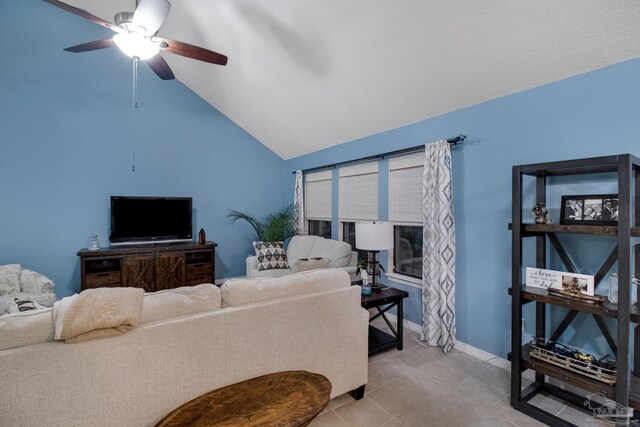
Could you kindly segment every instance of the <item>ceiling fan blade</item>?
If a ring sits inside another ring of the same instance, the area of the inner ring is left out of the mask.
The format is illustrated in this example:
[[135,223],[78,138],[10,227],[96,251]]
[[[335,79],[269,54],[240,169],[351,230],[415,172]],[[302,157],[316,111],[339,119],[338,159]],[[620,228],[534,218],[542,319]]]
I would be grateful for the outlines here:
[[109,22],[95,16],[81,9],[72,6],[62,2],[55,0],[43,0],[43,1],[84,18],[104,27],[108,28],[115,31],[116,26]]
[[145,29],[148,36],[155,34],[158,30],[168,15],[171,5],[167,0],[141,0],[136,9],[133,15],[132,24],[139,26]]
[[182,56],[201,61],[219,65],[226,65],[228,60],[227,56],[221,54],[213,51],[186,43],[160,37],[156,37],[167,45],[164,47],[160,46],[162,50]]
[[176,79],[172,71],[169,66],[163,58],[159,55],[156,55],[150,59],[145,61],[154,72],[163,80],[167,80]]
[[85,43],[66,48],[63,50],[76,53],[97,50],[107,48],[114,46],[114,43],[112,39],[105,39],[101,40],[98,40]]

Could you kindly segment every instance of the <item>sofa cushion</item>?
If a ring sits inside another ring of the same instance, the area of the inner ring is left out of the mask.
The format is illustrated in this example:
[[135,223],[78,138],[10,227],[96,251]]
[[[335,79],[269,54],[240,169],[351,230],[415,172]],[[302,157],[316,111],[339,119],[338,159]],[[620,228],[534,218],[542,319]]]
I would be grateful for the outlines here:
[[311,249],[308,257],[311,258],[319,257],[323,258],[327,258],[331,260],[329,267],[335,268],[347,266],[351,257],[351,251],[352,253],[351,245],[347,243],[330,239],[318,238]]
[[309,259],[303,258],[295,261],[295,270],[299,272],[306,271],[323,268],[327,268],[332,260],[326,258],[314,259]]
[[0,266],[0,295],[3,295],[20,292],[20,275],[23,267],[19,264],[8,264]]
[[0,330],[2,334],[2,339],[0,339],[0,350],[36,344],[54,340],[54,331],[53,308],[48,308],[40,310],[33,310],[0,316]]
[[237,306],[293,296],[347,287],[351,284],[349,274],[339,269],[320,269],[287,275],[276,278],[230,279],[221,286],[222,302],[223,307]]
[[314,235],[309,236],[293,236],[290,241],[288,245],[287,250],[288,261],[290,265],[294,265],[297,260],[301,258],[309,258],[309,254],[311,250],[317,239],[321,238]]
[[247,277],[252,278],[275,278],[284,276],[292,273],[292,269],[275,269],[258,271],[257,269],[250,271]]
[[258,271],[274,269],[285,269],[289,268],[287,261],[287,257],[284,248],[284,244],[282,241],[276,242],[262,242],[253,242],[258,260]]
[[54,283],[50,279],[43,275],[37,272],[27,269],[23,269],[20,276],[20,286],[22,292],[37,294],[46,293],[53,293]]
[[212,284],[201,284],[194,286],[187,286],[145,294],[143,298],[143,308],[141,316],[140,323],[147,323],[159,320],[191,314],[207,311],[216,310],[221,308],[221,298],[220,289],[216,286]]

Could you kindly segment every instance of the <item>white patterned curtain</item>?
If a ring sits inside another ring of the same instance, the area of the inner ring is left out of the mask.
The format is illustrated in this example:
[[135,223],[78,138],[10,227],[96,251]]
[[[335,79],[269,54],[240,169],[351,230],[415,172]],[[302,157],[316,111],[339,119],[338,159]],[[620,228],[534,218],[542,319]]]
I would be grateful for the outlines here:
[[294,209],[296,229],[298,235],[306,235],[304,216],[304,206],[303,183],[303,174],[301,170],[296,171],[294,193]]
[[423,280],[422,294],[423,308],[423,320],[421,339],[431,346],[440,346],[446,354],[454,348],[456,335],[455,316],[455,228],[453,210],[452,187],[451,154],[449,143],[444,139],[425,146],[425,157],[423,175]]

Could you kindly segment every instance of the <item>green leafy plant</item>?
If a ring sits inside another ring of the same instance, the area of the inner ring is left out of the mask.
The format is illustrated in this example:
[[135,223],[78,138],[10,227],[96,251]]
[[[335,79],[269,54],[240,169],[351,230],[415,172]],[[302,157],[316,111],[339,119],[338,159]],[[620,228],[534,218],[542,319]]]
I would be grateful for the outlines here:
[[234,210],[230,210],[226,217],[231,219],[233,223],[238,220],[243,220],[249,223],[256,233],[257,240],[268,242],[283,241],[298,233],[295,222],[295,217],[293,205],[292,204],[282,210],[268,214],[264,219],[260,219],[253,215]]

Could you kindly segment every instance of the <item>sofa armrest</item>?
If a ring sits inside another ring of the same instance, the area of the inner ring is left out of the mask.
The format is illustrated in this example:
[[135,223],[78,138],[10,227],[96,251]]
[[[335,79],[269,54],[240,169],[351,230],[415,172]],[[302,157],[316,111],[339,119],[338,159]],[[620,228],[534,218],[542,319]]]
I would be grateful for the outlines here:
[[356,267],[354,266],[349,266],[345,267],[340,267],[340,268],[348,273],[352,282],[358,280],[359,278],[356,274]]
[[246,259],[246,276],[249,277],[253,277],[253,272],[257,270],[258,266],[258,260],[257,256],[248,256]]
[[351,254],[351,258],[350,256],[349,262],[345,268],[352,267],[354,268],[353,271],[355,274],[355,269],[357,266],[358,259],[358,255],[357,251],[352,251]]

